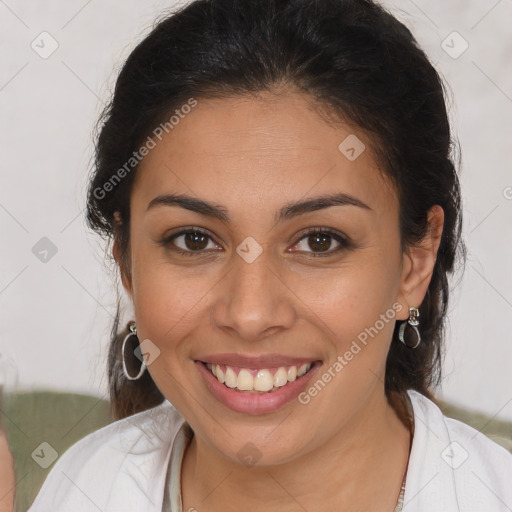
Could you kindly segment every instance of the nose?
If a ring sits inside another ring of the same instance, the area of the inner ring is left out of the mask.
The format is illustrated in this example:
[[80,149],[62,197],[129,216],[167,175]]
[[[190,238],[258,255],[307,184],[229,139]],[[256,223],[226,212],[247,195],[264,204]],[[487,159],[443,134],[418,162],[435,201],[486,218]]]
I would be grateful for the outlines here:
[[232,266],[222,280],[222,284],[217,291],[218,295],[213,305],[212,320],[215,326],[248,341],[257,341],[271,335],[290,328],[295,321],[296,313],[293,302],[294,298],[293,293],[271,264],[264,251],[255,261],[248,263],[237,254],[233,254]]

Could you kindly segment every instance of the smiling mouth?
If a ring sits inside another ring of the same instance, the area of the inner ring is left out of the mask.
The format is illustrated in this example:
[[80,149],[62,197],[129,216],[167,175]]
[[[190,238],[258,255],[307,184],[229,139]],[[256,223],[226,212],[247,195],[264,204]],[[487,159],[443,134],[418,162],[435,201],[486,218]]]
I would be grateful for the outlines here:
[[299,379],[308,373],[314,364],[314,360],[312,362],[299,365],[282,366],[277,368],[263,368],[257,369],[243,368],[226,365],[216,364],[201,362],[219,382],[228,388],[243,392],[252,393],[271,393]]

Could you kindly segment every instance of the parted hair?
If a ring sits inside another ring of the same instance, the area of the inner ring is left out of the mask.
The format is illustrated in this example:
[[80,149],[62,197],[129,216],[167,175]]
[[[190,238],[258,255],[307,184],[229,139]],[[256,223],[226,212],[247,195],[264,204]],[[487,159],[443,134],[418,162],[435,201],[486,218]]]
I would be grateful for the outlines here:
[[[398,321],[386,362],[385,389],[387,396],[413,389],[432,399],[434,388],[440,383],[444,332],[449,293],[449,274],[453,272],[458,259],[464,259],[465,251],[461,235],[462,222],[460,189],[454,157],[456,147],[450,132],[443,82],[407,27],[378,4],[369,0],[195,0],[160,18],[151,31],[132,51],[119,73],[112,98],[99,119],[94,167],[89,184],[87,203],[87,218],[89,226],[120,248],[121,270],[130,273],[130,192],[137,169],[136,165],[111,187],[106,187],[157,126],[166,121],[175,110],[192,98],[232,97],[285,88],[306,93],[331,115],[361,128],[369,134],[379,160],[379,167],[394,185],[399,199],[399,215],[402,249],[406,250],[426,236],[428,210],[435,204],[444,209],[444,227],[432,278],[425,298],[419,308],[422,343],[417,349],[410,349],[398,341]],[[120,325],[120,304],[112,328],[108,362],[108,374],[111,402],[115,416],[121,418],[160,404],[164,398],[147,372],[138,381],[129,381],[122,375],[121,344],[128,331]]]

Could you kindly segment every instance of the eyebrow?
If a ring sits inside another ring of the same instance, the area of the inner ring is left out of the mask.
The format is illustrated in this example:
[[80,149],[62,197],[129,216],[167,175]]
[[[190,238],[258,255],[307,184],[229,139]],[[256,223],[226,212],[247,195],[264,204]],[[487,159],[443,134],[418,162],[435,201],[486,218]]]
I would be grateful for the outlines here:
[[[335,206],[355,206],[366,210],[373,211],[369,206],[360,200],[346,193],[337,193],[339,194],[326,195],[309,198],[307,200],[289,203],[280,209],[276,217],[276,222],[282,222],[303,214]],[[226,224],[230,222],[230,217],[227,209],[221,205],[209,202],[190,196],[182,194],[166,194],[155,197],[148,205],[146,212],[157,207],[165,206],[169,207],[173,207],[177,206],[200,214],[209,217],[217,219]]]

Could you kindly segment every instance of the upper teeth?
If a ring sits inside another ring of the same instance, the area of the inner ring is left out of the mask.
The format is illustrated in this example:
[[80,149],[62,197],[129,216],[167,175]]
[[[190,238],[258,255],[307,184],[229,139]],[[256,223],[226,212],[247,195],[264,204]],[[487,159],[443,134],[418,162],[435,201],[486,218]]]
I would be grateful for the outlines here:
[[281,367],[277,369],[268,369],[250,370],[243,368],[237,372],[234,367],[226,366],[222,367],[218,364],[207,363],[206,366],[217,379],[220,382],[231,388],[236,388],[241,391],[256,391],[267,392],[275,388],[281,387],[293,381],[307,373],[311,367],[312,363],[303,364],[299,366]]

